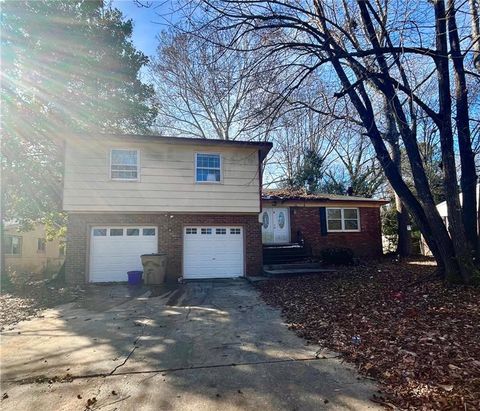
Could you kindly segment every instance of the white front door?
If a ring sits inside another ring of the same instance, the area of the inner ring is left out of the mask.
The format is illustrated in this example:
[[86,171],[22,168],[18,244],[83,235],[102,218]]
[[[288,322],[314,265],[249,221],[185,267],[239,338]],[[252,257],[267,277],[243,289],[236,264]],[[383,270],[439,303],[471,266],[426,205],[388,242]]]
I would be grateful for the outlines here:
[[189,226],[184,228],[183,277],[187,279],[230,278],[244,276],[244,247],[243,228],[236,226]]
[[262,242],[265,244],[275,244],[290,243],[290,232],[289,209],[285,208],[269,207],[271,208],[264,208],[261,215],[262,229]]
[[90,250],[89,282],[123,282],[128,280],[127,271],[143,270],[140,256],[143,254],[158,253],[157,227],[133,226],[98,226],[91,229]]

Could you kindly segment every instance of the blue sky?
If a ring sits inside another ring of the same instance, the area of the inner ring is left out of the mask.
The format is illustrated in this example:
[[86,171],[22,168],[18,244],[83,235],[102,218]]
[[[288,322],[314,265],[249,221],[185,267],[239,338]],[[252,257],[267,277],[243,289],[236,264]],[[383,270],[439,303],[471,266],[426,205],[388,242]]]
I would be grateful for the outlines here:
[[112,6],[121,10],[125,17],[133,20],[134,25],[132,38],[135,46],[149,56],[155,54],[157,43],[156,37],[165,27],[165,19],[169,18],[170,7],[169,2],[163,1],[147,1],[152,6],[148,8],[137,6],[133,0],[113,0]]

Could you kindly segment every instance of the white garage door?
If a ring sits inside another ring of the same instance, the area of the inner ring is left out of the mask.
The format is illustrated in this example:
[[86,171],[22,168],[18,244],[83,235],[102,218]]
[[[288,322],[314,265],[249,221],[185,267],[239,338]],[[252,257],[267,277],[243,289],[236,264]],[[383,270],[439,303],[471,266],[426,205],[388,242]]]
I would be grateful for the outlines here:
[[157,239],[157,227],[130,226],[128,227],[114,226],[108,227],[94,227],[91,232],[90,261],[90,267],[89,274],[90,282],[112,282],[127,281],[127,271],[138,270],[142,270],[141,258],[141,254],[155,253],[158,252]]
[[185,279],[220,278],[226,278],[239,277],[244,275],[244,250],[243,227],[184,227],[184,249],[183,264],[184,270],[183,274]]

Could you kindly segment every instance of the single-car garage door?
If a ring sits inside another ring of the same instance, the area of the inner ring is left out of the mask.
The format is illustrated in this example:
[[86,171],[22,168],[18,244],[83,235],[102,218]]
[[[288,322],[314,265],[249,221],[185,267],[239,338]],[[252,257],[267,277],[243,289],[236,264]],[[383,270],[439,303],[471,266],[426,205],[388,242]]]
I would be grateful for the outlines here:
[[158,252],[157,239],[157,227],[130,226],[128,227],[114,226],[108,227],[93,227],[91,231],[89,276],[90,282],[112,282],[127,281],[127,271],[138,270],[142,270],[141,258],[141,254],[154,253]]
[[244,276],[244,250],[243,227],[236,227],[226,226],[224,227],[184,227],[184,244],[183,267],[183,274],[185,279],[222,278],[230,278]]

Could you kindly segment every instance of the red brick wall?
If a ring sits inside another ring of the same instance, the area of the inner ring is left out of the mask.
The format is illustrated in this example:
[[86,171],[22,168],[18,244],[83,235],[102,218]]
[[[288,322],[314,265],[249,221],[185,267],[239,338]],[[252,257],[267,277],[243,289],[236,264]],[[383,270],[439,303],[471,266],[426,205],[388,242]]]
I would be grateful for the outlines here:
[[361,232],[356,232],[334,233],[329,232],[326,236],[321,236],[320,225],[320,216],[318,207],[290,207],[291,227],[291,235],[292,241],[297,241],[298,231],[301,231],[306,244],[312,248],[312,252],[314,256],[318,256],[323,248],[334,247],[347,247],[352,249],[357,257],[372,257],[382,255],[380,211],[378,207],[360,208],[360,218]]
[[257,215],[203,215],[181,214],[79,214],[71,213],[68,220],[66,266],[66,278],[69,283],[83,283],[87,281],[89,240],[91,227],[97,225],[152,225],[158,227],[158,249],[167,252],[168,257],[167,270],[167,280],[174,280],[182,275],[183,241],[183,225],[232,225],[243,226],[245,250],[245,271],[247,275],[257,275],[261,273],[262,267],[262,255],[261,228]]

